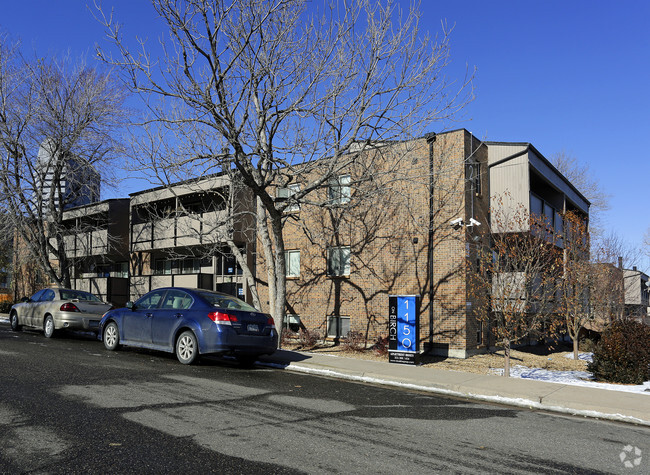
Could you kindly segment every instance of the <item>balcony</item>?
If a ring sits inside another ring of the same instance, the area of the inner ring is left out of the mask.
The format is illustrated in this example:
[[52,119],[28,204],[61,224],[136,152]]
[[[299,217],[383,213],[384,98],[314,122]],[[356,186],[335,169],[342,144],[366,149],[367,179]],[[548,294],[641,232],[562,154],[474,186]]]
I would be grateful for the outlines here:
[[111,303],[115,306],[124,306],[128,300],[129,294],[129,279],[121,277],[101,277],[90,274],[83,274],[81,278],[72,279],[72,285],[74,289],[79,290],[87,291],[94,294],[103,300]]
[[179,216],[175,218],[167,218],[156,221],[132,225],[132,252],[141,251],[166,249],[181,246],[190,246],[204,244],[213,244],[222,242],[231,235],[226,225],[227,215],[224,211],[202,213],[201,218],[192,216]]
[[134,298],[138,298],[148,292],[155,289],[163,287],[181,287],[196,288],[212,290],[213,286],[213,274],[198,273],[196,274],[177,274],[155,275],[136,276],[131,278],[131,292]]

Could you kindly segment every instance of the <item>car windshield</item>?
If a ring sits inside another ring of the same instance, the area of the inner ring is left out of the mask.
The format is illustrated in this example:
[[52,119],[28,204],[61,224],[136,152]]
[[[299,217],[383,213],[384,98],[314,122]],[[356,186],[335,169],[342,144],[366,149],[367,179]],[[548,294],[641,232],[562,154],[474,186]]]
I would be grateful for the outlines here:
[[75,290],[61,290],[60,292],[62,300],[74,300],[98,302],[102,302],[99,298],[93,294],[87,292]]
[[243,301],[235,297],[211,292],[199,292],[199,295],[212,305],[219,308],[240,310],[252,312],[259,312],[257,309]]

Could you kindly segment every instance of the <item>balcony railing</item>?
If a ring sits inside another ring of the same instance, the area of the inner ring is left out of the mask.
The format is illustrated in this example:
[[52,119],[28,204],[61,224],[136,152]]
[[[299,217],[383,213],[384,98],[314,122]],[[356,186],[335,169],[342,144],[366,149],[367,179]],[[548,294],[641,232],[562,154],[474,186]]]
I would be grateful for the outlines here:
[[161,219],[156,221],[132,225],[132,251],[138,251],[164,249],[180,246],[187,246],[203,244],[215,244],[223,241],[226,237],[230,237],[230,231],[225,223],[227,216],[224,211],[216,211],[202,214],[201,218],[189,216],[180,216],[173,218]]
[[155,289],[163,287],[178,287],[199,288],[209,290],[213,289],[213,274],[198,273],[196,274],[179,274],[157,275],[148,275],[131,277],[131,290],[132,298],[136,299],[148,292]]

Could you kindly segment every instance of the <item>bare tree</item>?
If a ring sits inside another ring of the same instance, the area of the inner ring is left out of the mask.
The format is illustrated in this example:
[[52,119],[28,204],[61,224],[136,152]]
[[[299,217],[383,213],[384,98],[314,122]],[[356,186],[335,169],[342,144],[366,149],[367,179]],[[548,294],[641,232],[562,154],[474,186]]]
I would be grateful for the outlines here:
[[592,322],[590,325],[594,331],[602,332],[612,321],[623,319],[625,307],[625,278],[622,269],[612,263],[606,262],[592,262],[594,269],[594,273],[589,300]]
[[3,198],[3,210],[8,219],[3,221],[5,232],[14,229],[21,246],[26,248],[51,281],[64,286],[70,286],[70,265],[66,251],[65,228],[63,224],[63,212],[66,207],[81,203],[80,199],[92,195],[96,188],[90,182],[100,179],[93,170],[107,163],[113,156],[116,146],[113,133],[123,120],[124,90],[117,86],[111,74],[65,60],[60,62],[43,60],[27,61],[19,53],[17,44],[11,44],[4,35],[0,40],[0,193]]
[[604,190],[599,182],[594,176],[587,164],[580,163],[578,159],[565,151],[562,151],[551,157],[551,163],[591,202],[589,213],[589,232],[593,243],[597,244],[601,237],[603,237],[605,232],[604,215],[611,207],[610,203],[611,195]]
[[[557,307],[556,297],[557,281],[562,274],[562,252],[556,245],[552,231],[542,217],[531,215],[524,209],[504,206],[505,200],[494,199],[492,204],[491,221],[492,243],[481,252],[479,271],[471,276],[471,285],[479,303],[477,309],[478,318],[488,324],[497,341],[504,349],[504,376],[510,376],[510,350],[513,345],[532,336],[540,337],[554,330]],[[519,232],[506,232],[509,230],[522,230]]]
[[[396,1],[342,0],[319,6],[304,0],[232,0],[228,2],[153,0],[153,5],[168,31],[162,41],[163,58],[155,59],[148,44],[141,42],[134,49],[123,39],[121,26],[100,9],[99,16],[118,50],[116,54],[100,49],[98,55],[109,63],[121,66],[127,86],[146,97],[150,114],[145,120],[154,135],[166,141],[151,140],[138,150],[143,166],[158,169],[161,176],[201,169],[205,171],[232,173],[255,197],[257,209],[257,231],[265,258],[272,315],[281,323],[286,309],[286,267],[283,229],[288,208],[304,201],[319,204],[316,196],[357,161],[359,153],[392,140],[419,136],[432,124],[455,115],[471,95],[466,82],[452,87],[442,76],[450,56],[446,29],[436,41],[421,33],[417,6],[403,12]],[[277,200],[276,191],[299,183],[288,200]],[[320,205],[326,205],[330,200],[321,198]]]
[[558,311],[564,318],[567,332],[573,343],[574,360],[578,360],[578,346],[580,334],[583,329],[594,317],[590,307],[590,297],[596,290],[595,285],[597,279],[603,277],[604,269],[591,263],[589,249],[590,241],[586,221],[580,216],[572,212],[568,212],[563,216],[564,230],[560,237],[564,250],[564,270],[560,282],[558,296]]

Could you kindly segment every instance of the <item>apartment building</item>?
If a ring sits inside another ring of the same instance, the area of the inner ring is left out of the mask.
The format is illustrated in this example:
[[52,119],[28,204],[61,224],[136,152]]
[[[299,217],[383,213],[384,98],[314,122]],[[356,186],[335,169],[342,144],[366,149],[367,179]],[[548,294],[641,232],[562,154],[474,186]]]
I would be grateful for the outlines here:
[[[348,168],[324,184],[309,200],[288,207],[284,231],[287,266],[287,323],[294,328],[301,327],[335,340],[356,332],[371,341],[387,334],[389,297],[396,295],[418,296],[418,350],[462,358],[489,346],[489,329],[478,319],[477,300],[468,278],[477,271],[479,250],[490,247],[490,214],[499,208],[520,207],[530,214],[544,216],[551,227],[559,231],[563,226],[563,214],[570,210],[588,219],[589,201],[529,143],[482,142],[464,128],[401,142],[366,145]],[[91,272],[129,276],[129,300],[135,299],[152,289],[173,285],[219,290],[250,300],[248,283],[232,252],[232,245],[239,249],[256,277],[263,310],[270,310],[264,256],[256,251],[255,202],[250,191],[235,188],[227,174],[219,174],[138,192],[103,212],[105,204],[71,210],[70,218],[80,221],[92,210],[129,217],[128,234],[128,266],[116,258],[106,259],[115,265],[109,270],[101,263],[88,264],[89,251],[102,246],[76,243],[89,237],[70,237],[74,255],[80,257],[76,285],[85,286]],[[287,199],[312,177],[304,174],[286,189],[277,189],[277,199]],[[499,230],[511,233],[529,232],[525,225]]]
[[[588,220],[590,203],[536,148],[529,143],[487,142],[490,196],[492,207],[503,206],[515,209],[520,208],[531,214],[544,217],[551,228],[561,234],[564,226],[563,215],[570,211]],[[529,222],[522,222],[524,228],[514,223],[502,230],[506,232],[530,232]]]
[[[322,206],[306,204],[291,207],[284,231],[287,265],[287,299],[288,323],[294,327],[299,325],[333,339],[344,337],[351,331],[361,334],[370,341],[387,334],[389,295],[415,295],[419,297],[420,334],[418,338],[419,349],[429,349],[453,356],[465,356],[484,343],[484,333],[472,312],[470,289],[467,284],[468,259],[476,250],[477,243],[486,240],[488,203],[487,147],[464,129],[397,143],[380,144],[361,153],[353,166],[323,185],[319,196],[310,197],[309,203],[326,203]],[[278,190],[279,197],[289,195],[301,187],[299,179],[292,190]],[[264,261],[260,255],[257,265],[259,272],[265,272]],[[265,302],[266,287],[260,286],[261,300]]]
[[129,274],[128,270],[129,254],[129,199],[113,199],[74,208],[64,211],[62,222],[66,255],[72,267],[71,284],[75,289],[88,291],[115,305],[124,305],[129,298]]
[[228,243],[232,243],[242,252],[250,267],[254,269],[255,250],[254,217],[251,211],[254,207],[254,202],[246,190],[235,190],[228,175],[222,174],[187,181],[168,187],[159,187],[130,194],[130,288],[131,298],[135,299],[153,289],[165,286],[181,286],[223,291],[244,298],[248,295],[248,285]]
[[623,269],[624,295],[624,313],[626,317],[635,319],[643,323],[650,324],[650,320],[648,317],[648,308],[650,304],[650,284],[648,275],[638,270],[636,266],[631,269]]
[[[62,157],[50,150],[54,146],[46,139],[38,150],[37,168],[42,176],[43,203],[47,203],[52,195],[55,207],[62,206],[64,210],[70,209],[99,201],[101,177],[93,166],[76,157],[67,155]],[[60,174],[54,186],[54,176]]]
[[[301,325],[333,340],[354,331],[370,340],[387,333],[389,295],[415,295],[419,297],[419,349],[449,356],[465,357],[489,345],[488,329],[478,317],[477,307],[479,303],[468,278],[477,270],[479,250],[490,245],[490,214],[512,208],[543,217],[559,233],[563,228],[563,214],[570,210],[588,220],[589,202],[541,153],[528,143],[482,142],[466,130],[461,129],[401,143],[384,144],[360,155],[361,170],[372,169],[375,189],[363,194],[366,180],[354,167],[329,182],[315,202],[330,201],[326,207],[303,205],[293,207],[285,229],[288,323],[294,327]],[[530,233],[529,220],[510,222],[498,232]],[[278,195],[287,196],[299,189],[301,183],[296,183],[293,190],[279,190]],[[265,264],[260,257],[257,266],[261,271]]]

